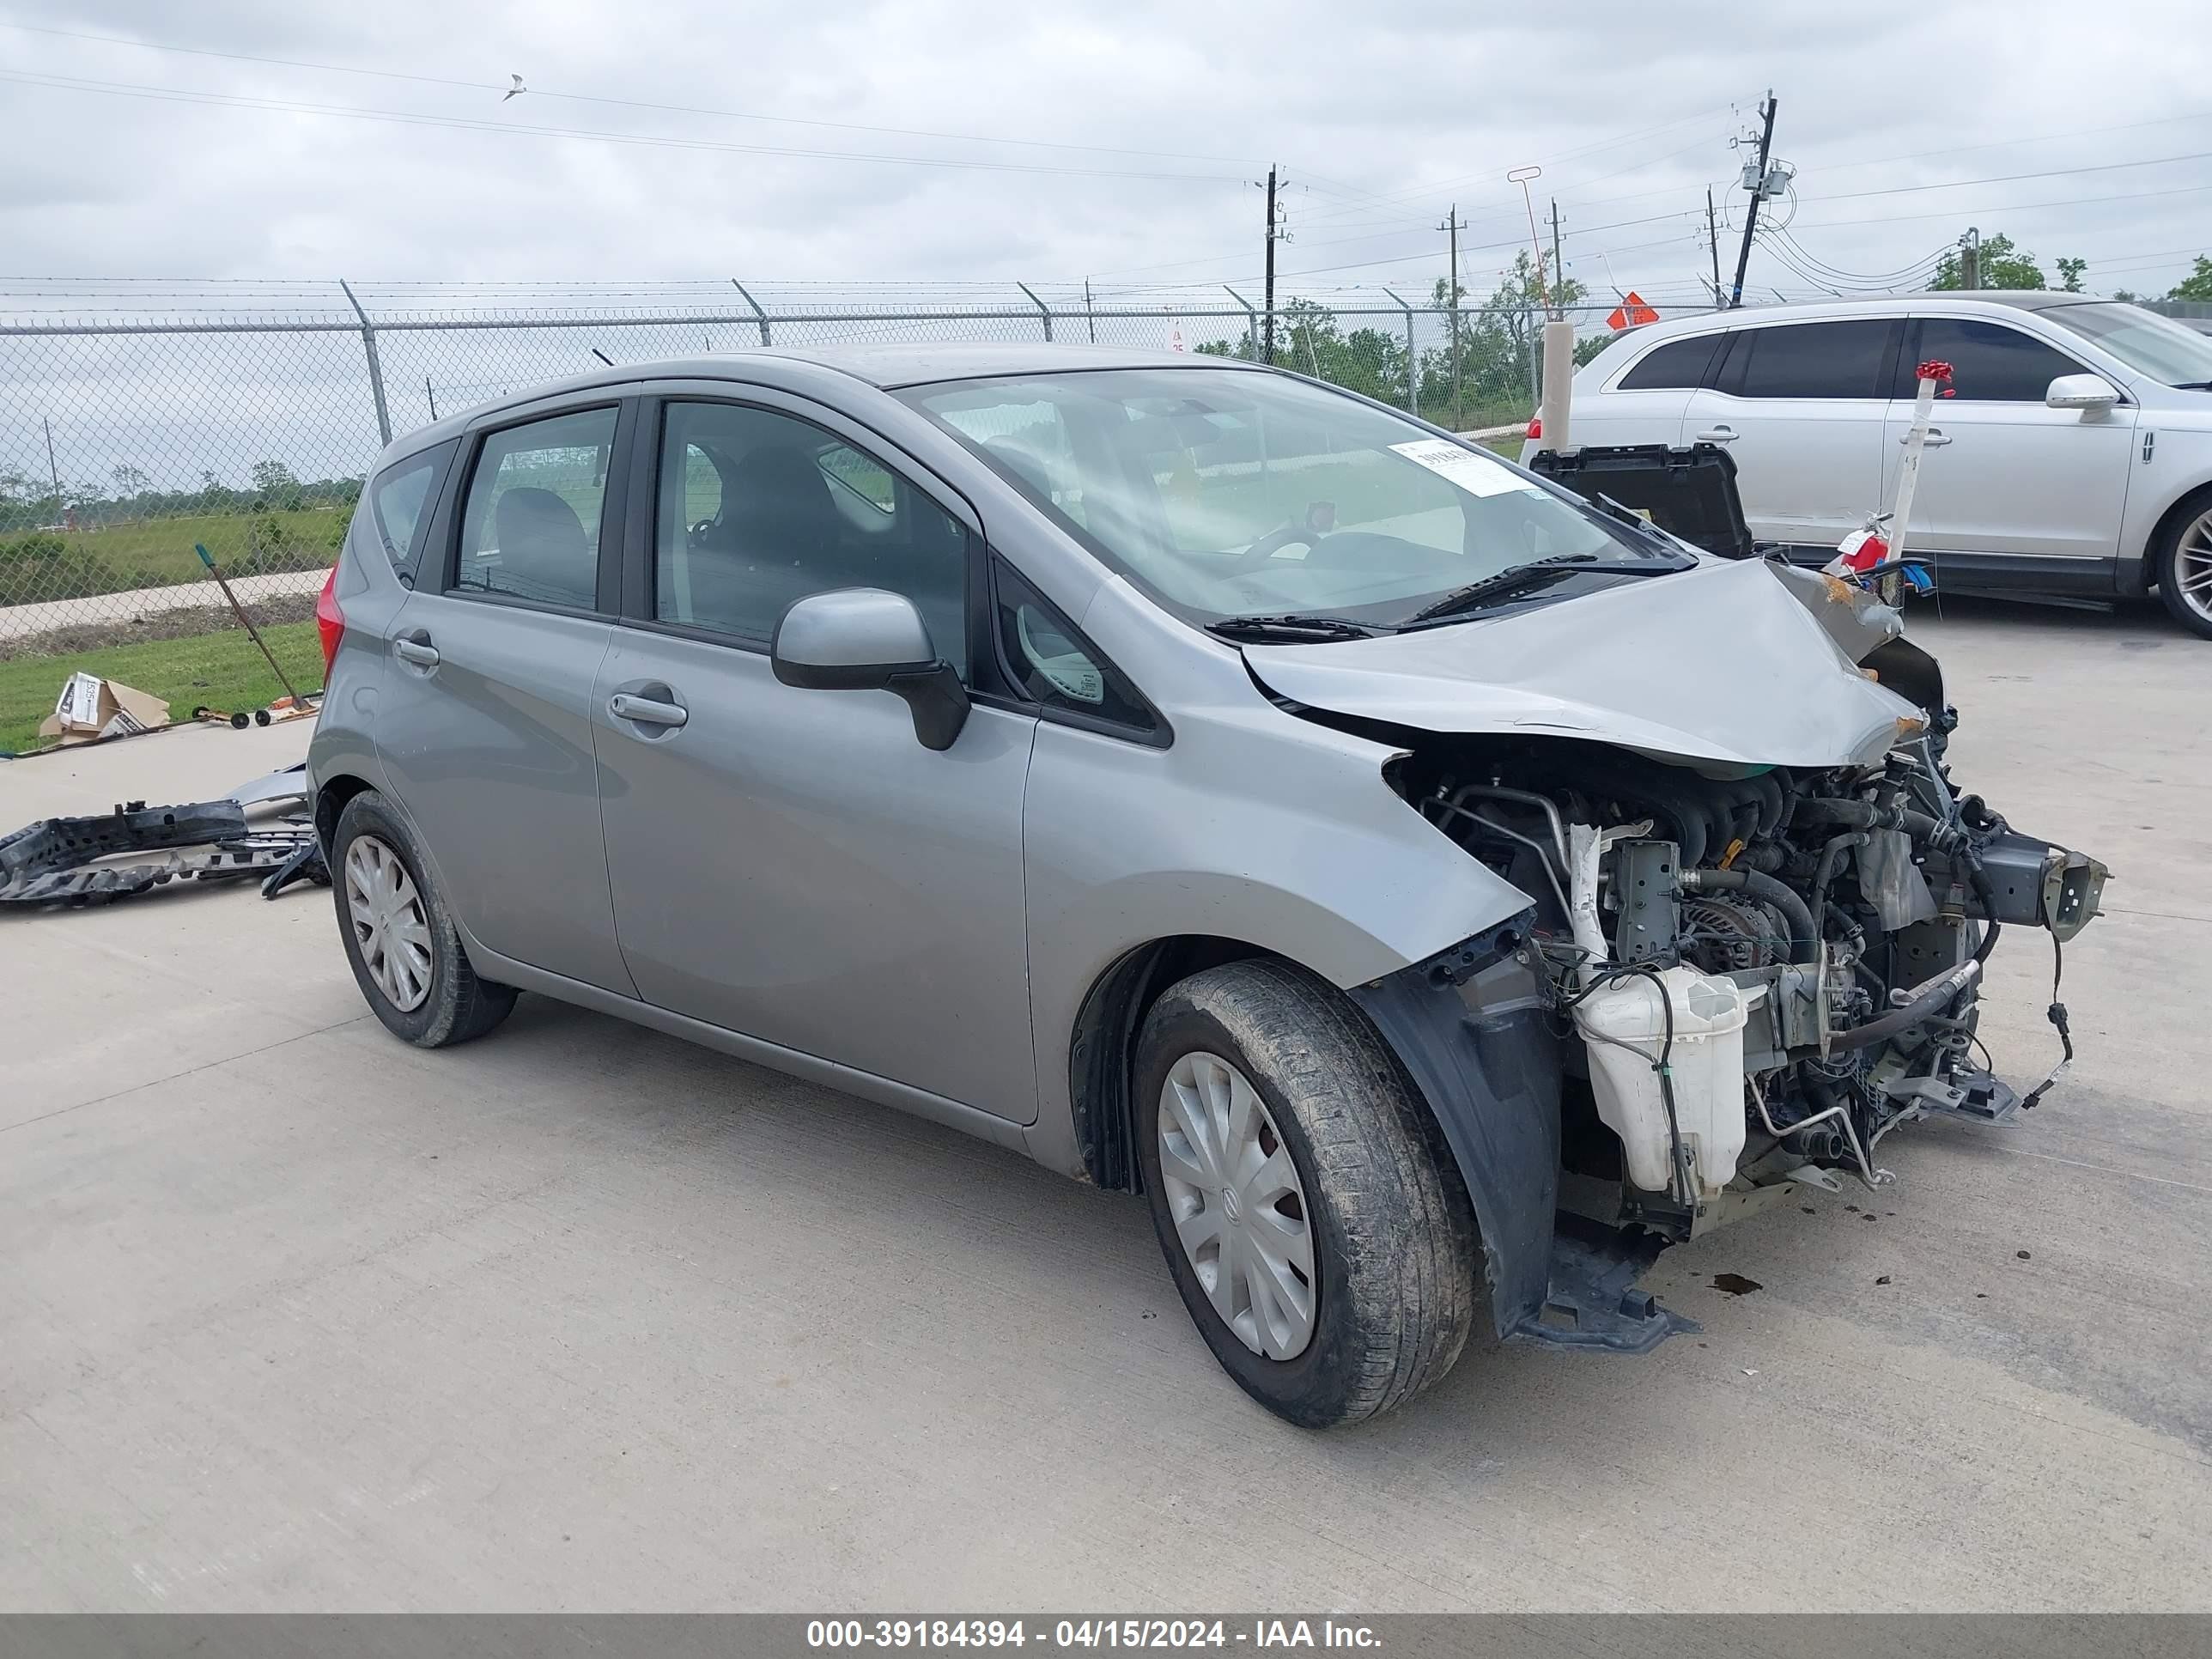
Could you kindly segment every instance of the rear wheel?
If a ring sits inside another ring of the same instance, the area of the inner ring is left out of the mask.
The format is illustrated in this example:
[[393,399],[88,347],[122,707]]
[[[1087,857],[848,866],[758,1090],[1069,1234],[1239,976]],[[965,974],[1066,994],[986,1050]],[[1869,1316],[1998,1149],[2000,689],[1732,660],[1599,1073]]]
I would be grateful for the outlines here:
[[349,799],[338,817],[328,853],[337,915],[349,961],[365,1000],[389,1030],[418,1046],[433,1048],[469,1040],[489,1031],[512,1011],[517,992],[478,977],[469,962],[453,921],[411,830],[378,792],[368,789]]
[[1380,1036],[1335,989],[1285,964],[1249,961],[1211,969],[1170,987],[1150,1012],[1139,1038],[1136,1067],[1139,1147],[1150,1210],[1178,1291],[1216,1358],[1252,1397],[1291,1422],[1318,1429],[1359,1420],[1400,1404],[1444,1376],[1466,1344],[1476,1307],[1474,1218],[1456,1175],[1438,1155],[1425,1113]]
[[2212,638],[2212,492],[2204,492],[2186,503],[2158,551],[2155,576],[2165,604],[2176,620],[2201,636]]

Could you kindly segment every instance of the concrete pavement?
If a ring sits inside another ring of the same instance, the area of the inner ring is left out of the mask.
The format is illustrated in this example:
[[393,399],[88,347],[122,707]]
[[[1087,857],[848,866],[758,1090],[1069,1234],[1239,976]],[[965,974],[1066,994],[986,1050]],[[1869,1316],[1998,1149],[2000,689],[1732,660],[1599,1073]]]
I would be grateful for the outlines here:
[[[665,1038],[531,997],[490,1040],[439,1054],[404,1048],[369,1018],[343,964],[326,893],[186,890],[99,910],[0,919],[0,1609],[2212,1609],[2212,1376],[2203,1288],[2212,1281],[2212,744],[2203,716],[2212,652],[2144,610],[2116,617],[1954,603],[1915,629],[1945,659],[1964,717],[1956,769],[2023,829],[2091,849],[2116,869],[2106,915],[2066,952],[2080,1063],[2045,1106],[2007,1132],[1916,1125],[1882,1144],[1898,1184],[1771,1214],[1667,1255],[1649,1282],[1705,1329],[1639,1360],[1480,1347],[1438,1390],[1392,1419],[1326,1437],[1294,1431],[1253,1407],[1214,1366],[1176,1301],[1139,1202],[1085,1190],[983,1144]],[[0,767],[0,831],[46,814],[218,793],[304,748],[301,728],[186,730]],[[2031,1079],[2052,1059],[2048,938],[2014,933],[1994,958],[1986,1035],[2009,1076]],[[1722,1272],[1759,1281],[1741,1297],[1711,1287]]]

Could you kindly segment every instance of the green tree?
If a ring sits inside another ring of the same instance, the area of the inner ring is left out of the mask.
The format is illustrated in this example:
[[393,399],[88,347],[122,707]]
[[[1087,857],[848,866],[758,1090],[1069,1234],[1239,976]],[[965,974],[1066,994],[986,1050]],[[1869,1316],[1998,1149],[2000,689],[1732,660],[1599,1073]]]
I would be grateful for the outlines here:
[[[1463,288],[1460,295],[1461,413],[1519,414],[1530,407],[1534,362],[1544,322],[1543,297],[1548,297],[1554,307],[1571,307],[1587,301],[1587,289],[1578,280],[1549,274],[1540,293],[1535,263],[1528,251],[1521,251],[1487,298],[1471,304]],[[1421,400],[1424,410],[1450,410],[1453,402],[1449,330],[1446,345],[1421,353]],[[1440,279],[1435,285],[1431,303],[1440,309],[1451,303],[1447,283]],[[1577,343],[1577,362],[1602,347],[1602,340]]]
[[[2009,237],[2000,233],[1981,242],[1978,252],[1977,286],[1981,289],[2042,290],[2048,285],[2033,254],[2017,249]],[[1963,250],[1956,249],[1945,256],[1929,288],[1936,290],[1956,290],[1963,288]]]
[[2082,258],[2059,258],[2055,263],[2062,280],[2061,290],[2069,293],[2082,292],[2081,279],[2087,270],[2087,261]]
[[2172,300],[2212,301],[2212,258],[2200,255],[2196,257],[2191,273],[2171,290],[2167,297]]
[[297,511],[305,504],[302,486],[289,467],[279,460],[266,459],[255,463],[250,470],[250,478],[258,499],[256,507],[288,511]]

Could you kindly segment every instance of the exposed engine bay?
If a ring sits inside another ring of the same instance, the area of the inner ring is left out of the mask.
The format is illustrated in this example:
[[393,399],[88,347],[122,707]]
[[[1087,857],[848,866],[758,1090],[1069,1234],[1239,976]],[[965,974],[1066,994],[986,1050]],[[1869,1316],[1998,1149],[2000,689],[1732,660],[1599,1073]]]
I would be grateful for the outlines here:
[[1944,754],[1955,722],[1931,659],[1895,638],[1871,657],[1927,717],[1899,720],[1896,744],[1874,763],[1822,769],[1663,760],[1593,740],[1468,733],[1425,744],[1400,763],[1395,784],[1442,831],[1537,902],[1524,958],[1548,986],[1562,1042],[1561,1209],[1683,1240],[1810,1186],[1885,1185],[1880,1145],[1899,1125],[1935,1114],[1995,1123],[2037,1102],[2073,1054],[2056,988],[2050,1016],[2065,1059],[2025,1095],[2004,1081],[1977,1033],[1981,969],[2008,929],[2047,930],[2055,956],[2094,916],[2106,871],[2097,860],[2014,831],[1999,812],[1953,783]]

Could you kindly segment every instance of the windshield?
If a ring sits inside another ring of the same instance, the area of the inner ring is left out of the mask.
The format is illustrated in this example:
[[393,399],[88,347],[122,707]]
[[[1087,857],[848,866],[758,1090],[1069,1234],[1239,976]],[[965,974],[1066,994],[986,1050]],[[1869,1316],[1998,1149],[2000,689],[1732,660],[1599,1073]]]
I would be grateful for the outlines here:
[[1169,609],[1203,626],[1241,617],[1325,616],[1385,628],[1412,622],[1438,599],[1509,569],[1546,560],[1568,565],[1638,563],[1660,572],[1689,562],[1680,549],[1536,481],[1491,454],[1435,435],[1388,410],[1289,377],[1243,370],[1195,368],[1082,372],[910,387],[901,397],[961,435],[1002,476],[1060,516],[1103,560]]
[[2136,306],[2120,302],[2097,302],[2051,307],[2042,316],[2092,341],[2135,370],[2168,386],[2201,387],[2212,382],[2212,337]]

